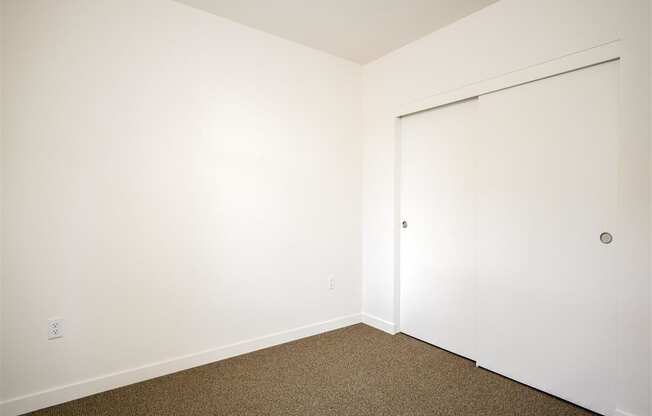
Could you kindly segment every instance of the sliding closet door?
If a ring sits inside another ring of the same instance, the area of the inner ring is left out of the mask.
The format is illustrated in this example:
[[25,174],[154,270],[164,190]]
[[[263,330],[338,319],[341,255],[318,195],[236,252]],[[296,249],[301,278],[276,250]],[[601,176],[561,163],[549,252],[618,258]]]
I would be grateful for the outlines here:
[[619,65],[617,61],[595,66],[482,96],[478,101],[482,127],[478,145],[478,364],[489,369],[604,414],[612,413],[616,361],[618,281],[624,277],[617,272],[618,225],[619,93]]
[[475,132],[473,126],[477,119],[477,100],[471,100],[404,117],[401,122],[401,149],[402,161],[401,190],[401,214],[406,223],[401,231],[401,310],[400,323],[402,332],[470,358],[474,355],[475,310],[474,305],[475,277],[475,200],[474,150]]

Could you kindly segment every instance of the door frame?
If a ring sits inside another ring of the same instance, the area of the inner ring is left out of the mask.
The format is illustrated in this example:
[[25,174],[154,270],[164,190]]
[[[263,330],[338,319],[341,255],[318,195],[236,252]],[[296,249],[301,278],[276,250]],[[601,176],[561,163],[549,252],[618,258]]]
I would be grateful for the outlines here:
[[422,100],[401,106],[394,113],[395,140],[394,181],[394,271],[394,332],[401,332],[400,311],[401,280],[400,276],[401,224],[402,219],[401,204],[402,172],[402,142],[401,138],[402,124],[402,118],[417,113],[478,97],[483,95],[533,82],[592,66],[621,59],[622,53],[622,42],[618,39],[590,48],[526,67],[504,74],[469,84],[451,90],[440,92]]

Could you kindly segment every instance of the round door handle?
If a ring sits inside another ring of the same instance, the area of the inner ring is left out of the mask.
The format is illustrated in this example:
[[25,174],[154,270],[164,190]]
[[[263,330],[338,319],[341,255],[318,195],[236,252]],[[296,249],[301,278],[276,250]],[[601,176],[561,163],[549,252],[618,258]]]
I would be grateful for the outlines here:
[[407,221],[402,221],[402,228],[406,229],[408,226],[408,225]]

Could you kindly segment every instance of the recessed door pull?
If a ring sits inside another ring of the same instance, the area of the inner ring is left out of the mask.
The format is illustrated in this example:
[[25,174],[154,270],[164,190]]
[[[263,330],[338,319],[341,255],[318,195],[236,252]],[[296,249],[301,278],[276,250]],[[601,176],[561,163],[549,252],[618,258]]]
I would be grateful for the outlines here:
[[613,241],[613,237],[611,233],[608,232],[604,232],[600,234],[600,241],[604,244],[609,244]]

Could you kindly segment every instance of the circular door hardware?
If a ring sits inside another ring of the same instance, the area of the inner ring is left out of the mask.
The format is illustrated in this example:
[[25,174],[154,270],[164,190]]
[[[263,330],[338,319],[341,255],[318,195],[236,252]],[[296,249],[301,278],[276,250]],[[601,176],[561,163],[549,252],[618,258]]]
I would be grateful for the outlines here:
[[604,232],[600,234],[600,241],[604,244],[610,244],[613,240],[613,235],[608,232]]
[[402,228],[406,229],[408,226],[407,221],[403,221],[402,224]]

